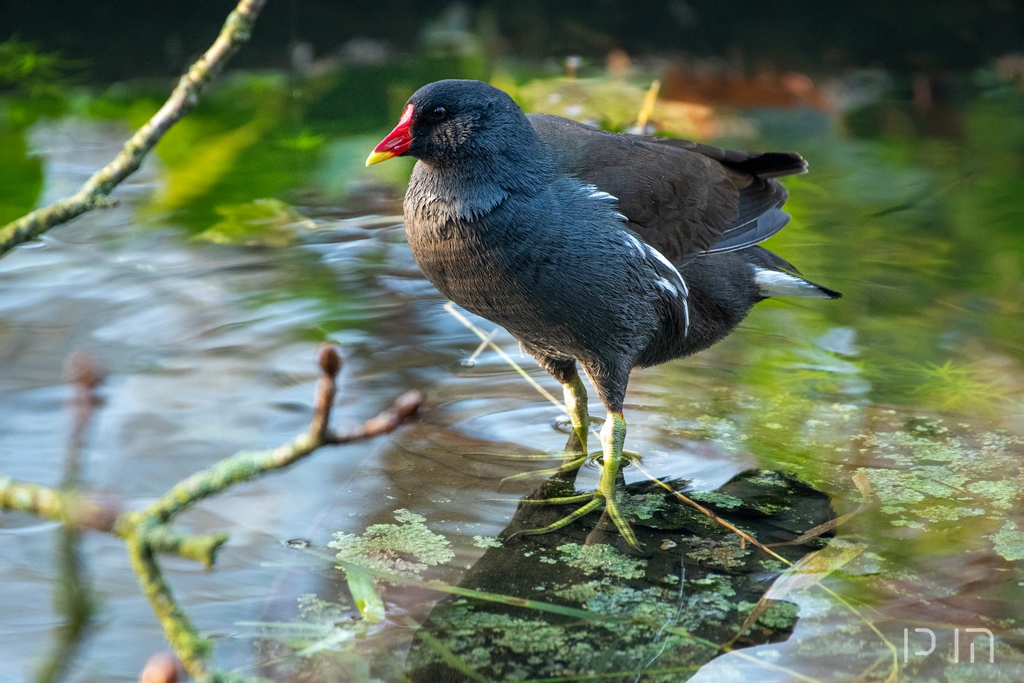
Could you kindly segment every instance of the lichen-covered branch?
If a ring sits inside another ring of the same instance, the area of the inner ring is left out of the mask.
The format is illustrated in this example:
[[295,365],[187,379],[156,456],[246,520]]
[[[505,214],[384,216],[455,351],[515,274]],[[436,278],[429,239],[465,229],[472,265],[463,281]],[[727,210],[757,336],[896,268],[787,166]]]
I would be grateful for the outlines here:
[[[153,551],[162,554],[172,554],[201,563],[207,569],[211,569],[215,562],[217,552],[223,544],[227,542],[229,536],[225,533],[219,533],[207,535],[194,535],[185,533],[165,524],[153,524],[145,528],[145,540]],[[133,535],[138,536],[140,532],[137,526]]]
[[25,512],[50,520],[64,522],[79,528],[87,528],[103,531],[111,531],[117,519],[119,512],[112,504],[105,504],[94,501],[74,491],[64,491],[36,484],[16,480],[9,477],[0,477],[0,509]]
[[423,400],[419,392],[408,392],[397,399],[391,408],[358,427],[342,432],[331,432],[329,426],[330,414],[336,392],[336,376],[341,367],[341,358],[332,346],[323,346],[318,359],[322,374],[316,388],[315,408],[309,431],[288,444],[269,450],[240,452],[188,477],[143,511],[126,518],[125,525],[135,531],[122,534],[128,544],[134,570],[145,593],[164,629],[166,637],[185,668],[194,679],[205,681],[226,681],[234,680],[222,673],[208,671],[206,661],[211,645],[191,624],[176,603],[156,563],[155,550],[168,550],[202,561],[208,567],[212,566],[217,550],[227,536],[190,537],[179,534],[166,525],[172,518],[196,502],[236,484],[253,479],[268,472],[289,466],[323,446],[368,438],[391,431],[416,412]]
[[188,70],[165,103],[132,137],[113,161],[97,172],[73,195],[48,206],[38,209],[0,229],[0,256],[20,244],[33,239],[52,227],[93,209],[112,205],[107,197],[115,187],[140,167],[144,158],[171,126],[191,111],[198,104],[200,96],[221,71],[224,65],[249,37],[256,19],[266,0],[241,0],[226,21],[213,45]]
[[220,679],[212,676],[205,662],[212,650],[212,643],[198,632],[177,603],[163,576],[154,556],[154,551],[146,539],[147,524],[143,523],[135,527],[138,532],[126,539],[129,557],[140,586],[162,626],[166,637],[185,669],[196,681],[211,681]]

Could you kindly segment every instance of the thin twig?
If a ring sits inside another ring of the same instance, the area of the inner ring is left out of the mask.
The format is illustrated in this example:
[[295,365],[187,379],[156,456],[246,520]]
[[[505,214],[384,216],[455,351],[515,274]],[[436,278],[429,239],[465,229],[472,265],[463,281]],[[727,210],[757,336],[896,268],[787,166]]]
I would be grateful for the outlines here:
[[94,356],[86,352],[75,352],[66,361],[66,373],[73,386],[73,396],[71,402],[73,413],[73,426],[66,455],[63,488],[74,488],[80,483],[82,465],[81,460],[85,444],[85,436],[96,408],[101,402],[97,391],[103,380],[103,372]]
[[521,376],[550,402],[567,415],[567,410],[561,402],[545,389],[503,350],[492,341],[488,340],[488,335],[477,327],[456,309],[452,301],[444,304],[444,309],[457,320],[472,331],[504,360]]
[[375,417],[355,427],[336,430],[325,435],[323,443],[331,445],[343,444],[368,439],[391,432],[416,413],[423,402],[423,395],[417,391],[409,391],[397,398],[389,409],[382,412]]
[[742,542],[749,542],[774,558],[788,565],[793,564],[748,534],[717,515],[710,510],[674,489],[668,484],[660,480],[647,470],[638,462],[634,460],[633,464],[654,483],[662,487],[683,503],[689,505],[710,518],[718,524],[738,535]]

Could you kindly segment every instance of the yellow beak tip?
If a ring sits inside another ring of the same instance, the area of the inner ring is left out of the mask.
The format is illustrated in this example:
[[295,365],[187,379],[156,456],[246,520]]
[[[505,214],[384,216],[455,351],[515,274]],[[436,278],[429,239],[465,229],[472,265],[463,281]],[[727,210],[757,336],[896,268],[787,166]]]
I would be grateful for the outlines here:
[[381,152],[373,151],[368,157],[365,163],[366,167],[385,161],[395,156],[393,153],[385,151]]

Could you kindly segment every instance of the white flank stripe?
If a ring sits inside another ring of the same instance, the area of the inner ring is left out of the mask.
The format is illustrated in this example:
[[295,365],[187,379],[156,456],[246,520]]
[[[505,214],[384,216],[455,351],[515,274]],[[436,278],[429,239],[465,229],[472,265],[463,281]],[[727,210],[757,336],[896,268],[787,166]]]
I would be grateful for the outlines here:
[[657,283],[659,287],[677,296],[679,295],[679,291],[675,285],[665,278],[660,278]]
[[[618,198],[607,192],[599,190],[597,187],[591,184],[584,184],[583,189],[588,193],[587,198],[594,199],[600,201],[605,201],[614,203],[618,201]],[[613,213],[614,217],[624,222],[628,222],[628,218],[620,212],[617,211]]]
[[589,198],[608,201],[618,201],[616,197],[607,192],[599,190],[594,184],[583,184],[582,187],[588,194]]
[[676,268],[661,252],[649,245],[644,245],[648,253],[653,256],[673,273],[676,277],[681,285],[683,295],[688,297],[689,291],[684,279]]
[[652,257],[673,275],[675,282],[665,277],[660,277],[656,283],[660,288],[681,300],[683,308],[684,320],[684,336],[688,335],[690,320],[688,299],[689,289],[685,280],[674,265],[662,254],[656,249],[628,233],[625,233],[629,241],[637,250],[641,257],[646,258]]
[[631,234],[627,233],[624,233],[628,241],[636,250],[638,254],[641,258],[646,258],[646,253],[644,249],[643,245],[640,240]]

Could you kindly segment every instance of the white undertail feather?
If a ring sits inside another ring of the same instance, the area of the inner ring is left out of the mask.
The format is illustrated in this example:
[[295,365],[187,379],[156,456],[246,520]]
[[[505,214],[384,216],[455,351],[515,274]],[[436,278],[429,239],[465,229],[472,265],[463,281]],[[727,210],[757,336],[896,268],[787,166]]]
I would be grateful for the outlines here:
[[752,265],[754,272],[754,280],[762,296],[788,296],[826,298],[833,298],[821,288],[797,276],[777,270],[762,268]]
[[690,313],[689,311],[688,300],[684,302],[684,337],[688,335],[688,331],[690,326]]

